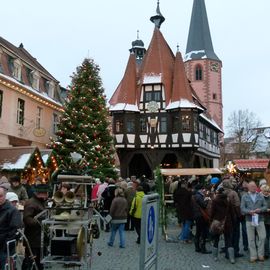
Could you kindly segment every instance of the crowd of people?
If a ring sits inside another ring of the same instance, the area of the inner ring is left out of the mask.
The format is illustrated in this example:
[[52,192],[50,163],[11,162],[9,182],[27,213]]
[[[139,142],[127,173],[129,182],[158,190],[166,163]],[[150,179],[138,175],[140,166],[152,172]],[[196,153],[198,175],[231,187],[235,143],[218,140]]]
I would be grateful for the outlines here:
[[[105,232],[111,232],[108,244],[111,248],[114,244],[116,234],[118,230],[119,232],[120,241],[119,246],[121,248],[125,248],[125,231],[136,231],[137,235],[136,243],[140,244],[141,221],[142,211],[142,200],[144,195],[149,193],[153,189],[153,185],[149,183],[145,176],[143,176],[139,179],[132,175],[131,178],[123,179],[121,177],[117,180],[107,178],[103,180],[98,180],[92,191],[91,200],[98,205],[100,212],[104,219]],[[108,216],[111,218],[106,222]]]
[[[249,260],[252,264],[257,261],[263,261],[269,258],[270,214],[270,188],[264,178],[257,184],[253,181],[247,181],[243,179],[237,179],[231,176],[226,176],[222,179],[215,177],[209,177],[205,182],[197,177],[193,177],[189,179],[168,178],[166,182],[166,189],[173,194],[174,202],[177,210],[178,220],[182,227],[179,240],[186,244],[194,242],[196,252],[203,254],[208,254],[213,253],[214,260],[218,260],[219,252],[224,252],[227,259],[234,265],[236,258],[245,256],[240,251],[240,234],[242,234],[242,243],[244,251],[249,251]],[[211,249],[205,247],[208,240],[212,245]],[[224,244],[221,244],[222,235],[224,239]],[[194,235],[192,233],[195,226]]]
[[[49,185],[43,183],[41,177],[36,177],[35,184],[30,186],[17,175],[7,179],[4,175],[0,179],[0,270],[4,270],[7,259],[7,241],[20,238],[17,233],[18,229],[22,229],[25,236],[24,241],[25,252],[25,257],[22,264],[22,270],[30,269],[34,262],[39,270],[44,268],[41,262],[41,221],[36,217],[52,203],[55,204]],[[136,230],[138,236],[137,243],[140,243],[140,228],[142,201],[143,196],[149,192],[151,187],[145,177],[138,179],[135,176],[130,179],[125,179],[120,178],[116,180],[110,178],[98,179],[93,179],[94,184],[87,197],[100,212],[103,217],[104,230],[111,233],[108,240],[108,246],[113,246],[117,232],[119,232],[120,238],[119,248],[125,248],[125,231],[130,230]],[[64,195],[71,191],[71,185],[64,182],[58,185],[58,191]],[[110,216],[110,220],[106,221],[106,216]],[[15,254],[15,246],[11,252]],[[24,206],[21,208],[17,205]]]
[[[164,192],[172,194],[177,212],[178,222],[182,225],[178,240],[185,244],[194,243],[195,251],[202,254],[213,254],[213,259],[217,261],[220,253],[224,253],[226,258],[234,265],[237,258],[244,256],[240,251],[241,245],[244,251],[249,251],[249,262],[263,261],[270,256],[269,242],[270,234],[270,188],[264,179],[257,184],[253,181],[247,181],[226,176],[222,179],[218,177],[208,177],[203,182],[201,178],[194,176],[190,178],[168,177],[165,182]],[[27,269],[34,258],[39,270],[44,268],[40,261],[41,231],[40,222],[35,217],[45,209],[49,196],[47,185],[41,183],[39,178],[36,179],[36,184],[27,189],[17,176],[7,180],[4,176],[0,180],[0,270],[4,269],[5,262],[7,258],[6,242],[16,237],[17,228],[24,228],[24,232],[29,242],[33,257],[26,248],[22,269]],[[92,203],[100,213],[104,231],[109,233],[107,243],[109,247],[113,247],[117,233],[119,233],[119,248],[125,248],[126,244],[125,237],[125,231],[135,231],[137,235],[136,243],[140,244],[142,205],[143,197],[154,190],[154,183],[149,182],[144,175],[139,179],[134,176],[126,179],[120,178],[116,180],[110,178],[96,179],[88,196]],[[62,182],[58,189],[63,193],[69,192],[71,186]],[[18,202],[24,206],[24,211],[20,212],[16,207]]]
[[[24,233],[31,250],[25,248],[25,258],[22,265],[22,270],[30,269],[29,266],[33,264],[34,261],[38,268],[39,269],[43,269],[40,259],[41,233],[41,229],[40,222],[34,217],[45,209],[45,204],[48,198],[48,192],[49,190],[47,185],[42,183],[39,177],[36,178],[36,185],[31,186],[31,192],[27,193],[27,188],[22,185],[21,180],[19,176],[13,176],[8,180],[4,175],[0,180],[0,270],[4,270],[7,258],[7,242],[19,238],[18,229],[24,228]],[[24,206],[22,212],[18,210],[17,204],[19,203]],[[15,253],[15,246],[12,246],[11,254]],[[26,247],[26,242],[23,243]]]

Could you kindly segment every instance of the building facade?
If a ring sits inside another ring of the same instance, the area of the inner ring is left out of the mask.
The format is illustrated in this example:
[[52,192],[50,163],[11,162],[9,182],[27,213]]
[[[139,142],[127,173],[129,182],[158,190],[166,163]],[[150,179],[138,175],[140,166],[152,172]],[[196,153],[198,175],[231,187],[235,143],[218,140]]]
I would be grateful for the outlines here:
[[21,44],[18,48],[6,40],[0,37],[0,147],[19,146],[37,146],[43,148],[50,142],[49,138],[55,134],[57,127],[59,117],[63,110],[62,103],[60,86],[58,81],[33,57],[29,53]]
[[120,162],[121,173],[123,177],[134,175],[139,176],[144,175],[151,177],[155,168],[160,165],[165,168],[218,167],[220,154],[218,134],[222,132],[218,124],[211,117],[197,92],[193,88],[187,76],[182,56],[179,50],[174,54],[162,34],[160,28],[165,19],[161,13],[158,2],[156,14],[149,19],[155,24],[151,43],[146,51],[144,44],[138,37],[136,41],[132,42],[132,47],[124,76],[110,100],[110,110],[112,117],[112,125],[115,138],[115,145]]

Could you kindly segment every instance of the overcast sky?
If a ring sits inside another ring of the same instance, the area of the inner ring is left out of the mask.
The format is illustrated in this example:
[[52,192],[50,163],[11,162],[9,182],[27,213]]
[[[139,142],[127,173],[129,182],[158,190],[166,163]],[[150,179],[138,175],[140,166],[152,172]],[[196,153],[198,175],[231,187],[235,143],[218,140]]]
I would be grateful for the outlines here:
[[[65,87],[70,84],[70,76],[81,63],[85,57],[92,57],[101,69],[101,76],[107,96],[109,99],[122,78],[127,62],[132,41],[136,39],[137,28],[140,32],[140,38],[144,41],[146,49],[151,39],[154,25],[149,21],[150,16],[154,15],[156,7],[156,0],[75,0],[48,0],[44,1],[28,0],[1,1],[0,35],[18,47],[21,41],[27,50]],[[270,64],[270,36],[269,32],[270,20],[270,0],[205,0],[214,48],[216,53],[223,63],[223,98],[225,126],[229,115],[232,111],[240,109],[248,109],[255,112],[265,126],[270,126]],[[185,53],[193,0],[160,0],[161,11],[166,20],[160,29],[171,48],[174,52],[179,43],[181,53]]]

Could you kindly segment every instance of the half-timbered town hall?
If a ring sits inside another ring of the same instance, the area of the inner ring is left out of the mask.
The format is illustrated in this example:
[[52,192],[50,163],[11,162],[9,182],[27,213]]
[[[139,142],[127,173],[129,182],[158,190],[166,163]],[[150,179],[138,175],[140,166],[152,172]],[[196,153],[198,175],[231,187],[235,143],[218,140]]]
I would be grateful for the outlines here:
[[222,131],[221,63],[213,49],[204,0],[194,0],[192,16],[186,54],[183,58],[178,48],[175,54],[169,46],[160,29],[165,19],[160,11],[159,1],[157,7],[156,14],[150,18],[154,25],[154,30],[148,49],[145,49],[143,41],[138,38],[133,42],[125,72],[122,79],[110,100],[110,110],[112,117],[113,132],[115,139],[115,145],[120,162],[121,175],[125,177],[133,175],[139,176],[144,175],[151,177],[155,168],[160,165],[167,168],[218,167],[220,154],[219,143],[219,135]]

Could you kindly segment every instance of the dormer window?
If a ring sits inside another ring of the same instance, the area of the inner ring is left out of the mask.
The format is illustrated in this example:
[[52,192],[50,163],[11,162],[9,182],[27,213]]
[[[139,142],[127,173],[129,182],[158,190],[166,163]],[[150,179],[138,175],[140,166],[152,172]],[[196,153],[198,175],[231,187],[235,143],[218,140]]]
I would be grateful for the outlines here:
[[161,100],[161,91],[148,91],[150,92],[145,92],[145,101],[148,102],[153,101],[160,102]]
[[33,88],[36,90],[39,90],[39,82],[40,76],[38,71],[32,71],[31,74],[32,79],[32,83],[31,83]]
[[49,97],[54,98],[55,89],[55,85],[53,81],[50,81],[48,85],[48,93]]
[[203,79],[203,74],[202,73],[203,69],[202,71],[202,66],[201,65],[197,65],[195,69],[195,77],[196,81],[199,81]]
[[22,64],[20,60],[21,59],[16,59],[15,61],[14,59],[13,66],[12,76],[16,79],[20,81],[21,81],[21,74]]

